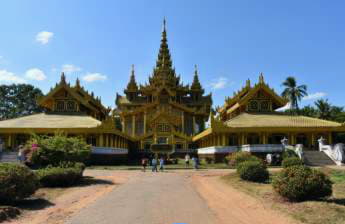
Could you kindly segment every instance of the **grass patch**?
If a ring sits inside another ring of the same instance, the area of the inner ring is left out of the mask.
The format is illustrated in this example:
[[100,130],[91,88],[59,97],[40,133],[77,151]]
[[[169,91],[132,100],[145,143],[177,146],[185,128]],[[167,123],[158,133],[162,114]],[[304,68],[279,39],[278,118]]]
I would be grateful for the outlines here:
[[345,223],[345,171],[326,168],[321,168],[322,171],[328,174],[334,183],[333,188],[333,194],[331,198],[323,200],[294,203],[286,201],[274,193],[273,189],[270,183],[276,174],[276,172],[271,173],[271,177],[269,183],[261,184],[263,183],[256,183],[244,181],[239,178],[237,174],[232,174],[222,177],[223,181],[237,189],[246,193],[254,197],[263,203],[271,207],[287,214],[302,223],[311,224],[341,224]]

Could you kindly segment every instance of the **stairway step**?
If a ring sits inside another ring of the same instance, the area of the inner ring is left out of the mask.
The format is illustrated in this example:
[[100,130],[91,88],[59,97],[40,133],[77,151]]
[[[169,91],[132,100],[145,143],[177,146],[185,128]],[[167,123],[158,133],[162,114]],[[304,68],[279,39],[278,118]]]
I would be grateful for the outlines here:
[[321,166],[332,165],[336,164],[323,152],[319,151],[304,151],[304,154],[305,162],[307,165],[316,166]]

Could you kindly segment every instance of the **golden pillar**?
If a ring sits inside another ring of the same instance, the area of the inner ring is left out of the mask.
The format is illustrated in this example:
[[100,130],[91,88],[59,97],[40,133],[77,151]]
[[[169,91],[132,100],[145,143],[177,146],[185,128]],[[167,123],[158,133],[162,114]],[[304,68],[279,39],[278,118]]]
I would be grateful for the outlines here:
[[109,146],[109,134],[105,134],[105,142],[104,146],[107,147]]
[[135,134],[136,123],[135,120],[135,115],[133,115],[132,118],[132,135],[134,138]]
[[328,137],[328,144],[331,145],[333,144],[333,139],[332,132],[329,132]]
[[267,133],[263,132],[262,135],[262,144],[268,144],[267,141]]
[[146,120],[147,114],[145,110],[144,115],[144,122],[143,127],[144,125],[144,129],[143,132],[145,136],[146,133]]
[[181,118],[182,120],[182,133],[184,133],[184,127],[185,129],[184,124],[184,112],[183,110]]
[[228,145],[226,143],[226,134],[223,134],[222,137],[222,145],[224,146]]
[[245,145],[246,143],[246,137],[245,133],[242,133],[241,136],[242,140],[240,141],[242,141],[242,145]]
[[8,136],[7,147],[12,148],[12,137],[10,133]]
[[193,116],[193,126],[192,131],[193,129],[193,134],[197,133],[196,132],[195,127],[196,121],[195,120],[195,116]]
[[102,147],[104,146],[103,139],[103,134],[100,134],[99,137],[99,146]]
[[313,149],[317,148],[314,146],[316,146],[315,133],[312,132],[311,135],[311,145],[313,148]]
[[291,133],[291,144],[294,145],[296,144],[296,134],[295,133]]

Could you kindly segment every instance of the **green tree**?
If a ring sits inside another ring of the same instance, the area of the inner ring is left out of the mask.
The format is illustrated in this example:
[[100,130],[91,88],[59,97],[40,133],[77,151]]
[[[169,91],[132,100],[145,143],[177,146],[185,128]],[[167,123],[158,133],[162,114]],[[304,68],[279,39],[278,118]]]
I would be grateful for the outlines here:
[[321,119],[330,120],[332,119],[332,106],[328,101],[328,99],[324,100],[325,99],[320,99],[315,102],[315,105],[317,109],[318,114],[317,117]]
[[299,114],[304,116],[313,117],[317,117],[318,111],[312,106],[308,105],[304,107],[299,110]]
[[299,102],[303,97],[308,95],[307,92],[307,86],[305,85],[297,85],[297,82],[295,78],[291,76],[289,76],[282,84],[285,88],[283,92],[282,91],[282,96],[288,100],[291,104],[291,112],[295,111],[298,113],[299,108],[298,105]]
[[37,105],[36,99],[44,94],[42,92],[40,89],[28,84],[13,84],[11,85],[0,85],[0,120],[19,117],[21,116],[28,115],[35,113],[41,112],[44,110]]

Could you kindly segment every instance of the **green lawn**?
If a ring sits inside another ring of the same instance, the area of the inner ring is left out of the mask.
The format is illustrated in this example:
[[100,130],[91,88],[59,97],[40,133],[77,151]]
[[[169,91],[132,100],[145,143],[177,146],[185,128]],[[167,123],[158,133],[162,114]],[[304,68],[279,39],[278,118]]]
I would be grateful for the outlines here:
[[[294,203],[284,200],[274,193],[271,184],[263,184],[244,181],[239,178],[236,173],[222,177],[223,181],[239,190],[244,192],[256,198],[271,207],[287,214],[299,222],[309,224],[345,224],[345,171],[329,169],[330,168],[321,168],[322,171],[328,174],[334,183],[333,188],[333,194],[331,198],[325,200],[300,202],[301,203]],[[273,173],[270,177],[274,179],[275,173]]]

